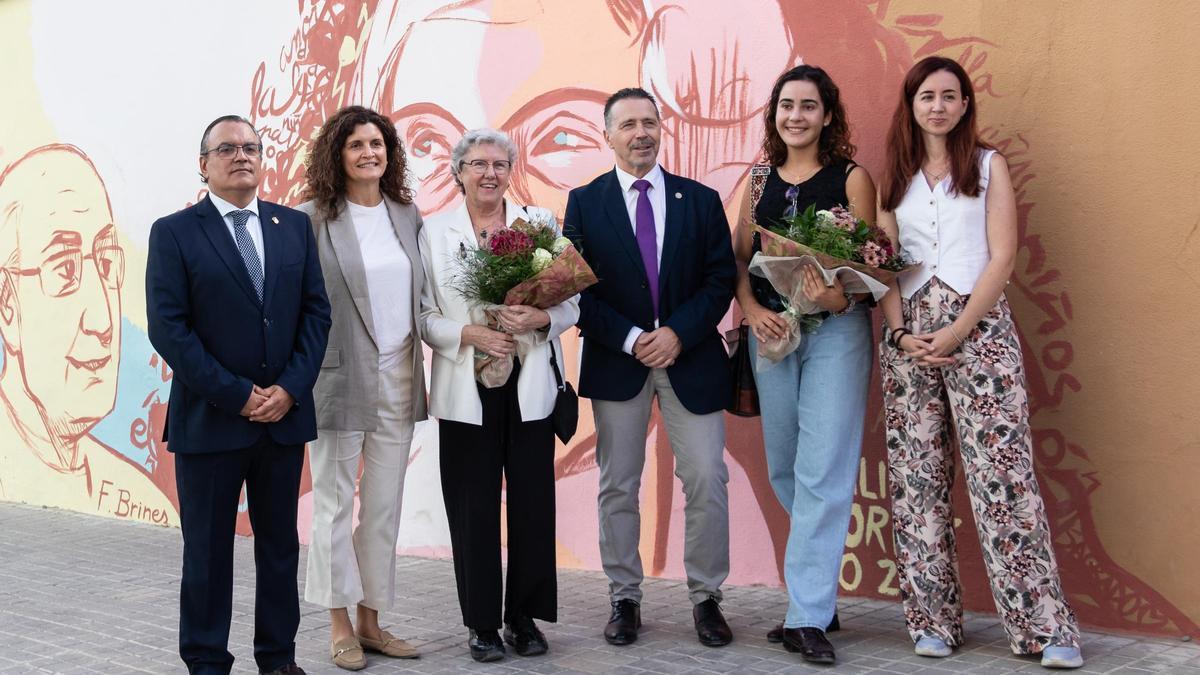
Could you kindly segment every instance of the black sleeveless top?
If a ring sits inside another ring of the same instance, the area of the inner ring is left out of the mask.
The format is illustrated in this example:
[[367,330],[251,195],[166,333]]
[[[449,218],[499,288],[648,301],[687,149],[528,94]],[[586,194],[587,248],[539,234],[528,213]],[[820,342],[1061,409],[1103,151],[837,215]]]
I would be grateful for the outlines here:
[[[812,204],[818,210],[827,210],[837,206],[849,207],[849,200],[846,193],[847,176],[856,164],[852,161],[843,160],[824,166],[808,179],[798,185],[799,191],[796,203],[796,214],[802,213]],[[787,207],[791,204],[785,193],[793,186],[782,179],[776,168],[772,167],[754,213],[755,223],[765,227],[780,223]],[[749,278],[754,297],[761,305],[774,312],[782,312],[785,308],[781,298],[767,279],[751,274]],[[752,253],[761,251],[760,236],[756,233],[753,238]]]

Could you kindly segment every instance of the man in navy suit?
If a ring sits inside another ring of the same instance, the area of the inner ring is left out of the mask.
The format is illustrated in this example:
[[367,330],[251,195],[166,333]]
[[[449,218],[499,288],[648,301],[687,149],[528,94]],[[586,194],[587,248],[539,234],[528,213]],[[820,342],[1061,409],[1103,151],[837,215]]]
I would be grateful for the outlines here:
[[199,168],[210,194],[195,205],[155,221],[150,234],[146,278],[148,330],[151,343],[173,370],[165,439],[174,456],[184,544],[180,621],[180,654],[190,673],[229,673],[234,659],[227,649],[231,615],[235,526],[243,482],[254,536],[256,575],[254,656],[261,673],[303,674],[293,661],[299,609],[296,581],[298,556],[297,507],[304,443],[317,437],[312,391],[326,347],[331,315],[309,217],[300,212],[257,199],[263,146],[254,127],[240,116],[224,116],[211,123],[202,137]]
[[604,631],[609,644],[623,645],[635,642],[640,621],[642,567],[638,551],[640,521],[638,499],[651,406],[657,397],[686,497],[684,562],[699,642],[709,646],[728,645],[733,636],[720,611],[721,587],[729,571],[728,472],[724,462],[724,410],[732,387],[727,357],[716,327],[730,306],[736,275],[728,225],[718,193],[694,181],[666,173],[657,163],[661,121],[653,96],[639,87],[620,90],[609,98],[604,109],[606,139],[616,155],[616,168],[570,193],[563,226],[600,280],[581,294],[579,325],[584,338],[579,393],[592,399],[597,435],[596,459],[600,469],[599,504],[601,559],[610,581],[611,618]]

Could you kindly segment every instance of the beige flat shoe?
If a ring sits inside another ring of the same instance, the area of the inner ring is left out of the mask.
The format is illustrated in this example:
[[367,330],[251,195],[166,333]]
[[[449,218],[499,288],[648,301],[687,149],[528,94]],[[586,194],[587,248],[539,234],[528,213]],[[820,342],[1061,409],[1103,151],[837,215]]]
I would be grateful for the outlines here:
[[404,640],[395,637],[386,631],[381,631],[381,640],[375,640],[361,635],[357,636],[364,650],[375,652],[394,658],[414,659],[420,656],[415,647]]
[[360,670],[366,667],[367,663],[362,645],[353,637],[348,637],[331,644],[331,657],[334,664],[339,668],[354,671]]

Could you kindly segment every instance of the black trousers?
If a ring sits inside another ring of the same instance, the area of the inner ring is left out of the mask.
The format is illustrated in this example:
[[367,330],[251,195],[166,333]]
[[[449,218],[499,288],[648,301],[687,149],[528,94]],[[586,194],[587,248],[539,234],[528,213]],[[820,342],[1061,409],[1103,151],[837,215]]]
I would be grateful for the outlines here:
[[299,626],[297,504],[303,460],[303,445],[277,445],[265,434],[256,444],[246,449],[202,454],[175,454],[175,466],[184,544],[180,607],[180,654],[191,674],[229,673],[235,660],[227,649],[232,608],[234,539],[241,488],[245,482],[250,522],[253,529],[256,576],[254,658],[261,672],[277,669],[294,661],[296,632]]
[[[481,426],[445,420],[439,420],[441,479],[452,544],[456,583],[464,625],[475,630],[493,630],[521,615],[556,622],[557,593],[555,547],[554,438],[550,418],[521,423],[516,384],[518,373],[516,368],[507,383],[498,389],[479,388],[484,420]],[[500,544],[501,480],[505,479],[508,534],[508,576],[504,594],[504,610],[501,616],[502,573]]]

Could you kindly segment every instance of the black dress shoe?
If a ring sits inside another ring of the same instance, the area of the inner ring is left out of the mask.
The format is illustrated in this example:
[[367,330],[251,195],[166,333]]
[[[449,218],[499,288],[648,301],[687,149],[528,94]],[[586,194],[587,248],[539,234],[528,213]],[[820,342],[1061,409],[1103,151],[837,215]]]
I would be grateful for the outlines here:
[[485,630],[477,631],[471,628],[468,643],[471,657],[478,662],[492,662],[504,658],[506,651],[497,630]]
[[544,635],[537,627],[533,620],[527,616],[516,617],[511,623],[505,623],[503,636],[504,642],[512,646],[516,654],[523,656],[534,656],[544,654],[548,651],[548,644]]
[[265,673],[262,675],[305,675],[305,671],[294,663],[291,663],[274,670]]
[[[784,627],[782,623],[777,625],[766,633],[766,638],[769,643],[777,644],[783,642],[783,637]],[[835,613],[825,632],[828,633],[835,632],[840,630],[840,623],[838,615]]]
[[805,627],[794,629],[785,629],[783,635],[783,643],[786,650],[790,652],[799,653],[804,660],[812,663],[831,664],[835,663],[835,652],[833,647],[826,638],[824,632],[818,629]]
[[612,603],[612,613],[604,631],[605,640],[610,644],[621,646],[634,643],[638,636],[638,630],[641,626],[640,608],[637,602],[627,599],[617,601]]
[[694,606],[693,611],[695,626],[699,640],[704,646],[717,647],[724,646],[730,643],[733,638],[732,632],[721,612],[716,599],[710,598]]

